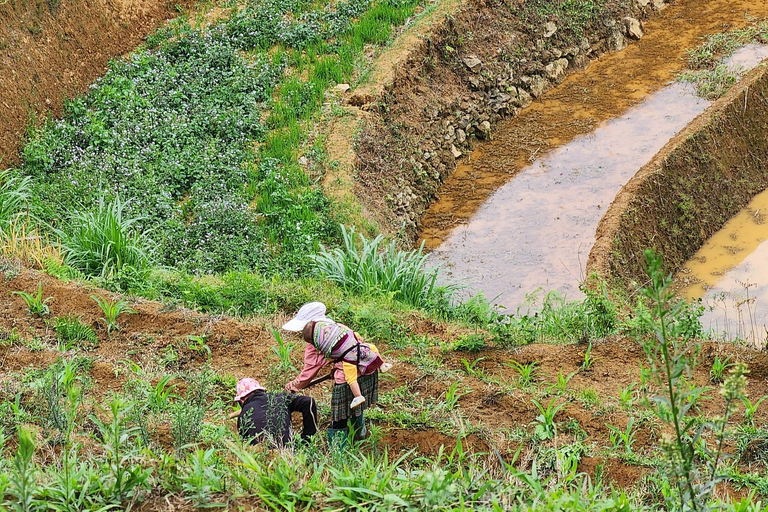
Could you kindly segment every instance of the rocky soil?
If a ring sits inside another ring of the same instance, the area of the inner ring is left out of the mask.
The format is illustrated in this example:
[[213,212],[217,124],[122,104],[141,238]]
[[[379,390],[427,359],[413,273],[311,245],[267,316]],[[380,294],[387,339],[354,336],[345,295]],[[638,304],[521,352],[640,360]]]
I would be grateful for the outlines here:
[[356,147],[357,186],[368,208],[382,214],[389,230],[400,233],[406,243],[412,243],[418,234],[420,221],[442,184],[455,168],[457,159],[469,152],[474,141],[492,138],[495,124],[503,118],[515,115],[572,71],[586,68],[592,60],[607,52],[624,49],[630,40],[643,37],[643,21],[665,7],[664,1],[607,2],[599,13],[567,12],[559,2],[507,3],[491,0],[471,0],[453,15],[448,15],[411,53],[405,65],[399,67],[394,79],[378,97],[352,94],[347,102],[369,112]]

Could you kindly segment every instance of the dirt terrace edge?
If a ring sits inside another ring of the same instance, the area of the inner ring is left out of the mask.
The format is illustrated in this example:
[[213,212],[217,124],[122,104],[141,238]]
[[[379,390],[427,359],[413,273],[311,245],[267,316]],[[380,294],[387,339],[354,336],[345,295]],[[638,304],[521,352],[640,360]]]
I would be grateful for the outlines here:
[[754,197],[768,186],[768,130],[768,61],[764,61],[727,94],[712,105],[676,136],[621,189],[598,226],[594,245],[587,262],[587,272],[594,272],[611,282],[631,290],[646,280],[643,251],[650,247],[662,256],[666,269],[674,273],[716,232]]

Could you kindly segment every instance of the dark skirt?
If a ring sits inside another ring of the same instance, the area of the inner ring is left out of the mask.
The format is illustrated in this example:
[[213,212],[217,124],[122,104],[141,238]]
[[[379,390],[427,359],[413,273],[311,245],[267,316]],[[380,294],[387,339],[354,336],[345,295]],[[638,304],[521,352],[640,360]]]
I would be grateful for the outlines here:
[[350,404],[354,397],[348,384],[334,384],[332,392],[331,409],[332,421],[334,422],[350,418],[357,414],[378,401],[378,370],[372,374],[358,377],[358,383],[360,387],[362,395],[365,397],[366,401],[354,410],[350,409]]

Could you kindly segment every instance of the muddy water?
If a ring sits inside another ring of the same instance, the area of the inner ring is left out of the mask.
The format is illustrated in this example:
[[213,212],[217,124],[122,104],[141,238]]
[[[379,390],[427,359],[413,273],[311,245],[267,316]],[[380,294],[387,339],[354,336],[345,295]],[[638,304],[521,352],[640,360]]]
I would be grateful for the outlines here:
[[706,309],[702,321],[704,328],[713,330],[715,334],[741,338],[756,344],[764,344],[768,333],[768,242],[768,190],[754,198],[747,207],[733,218],[700,249],[678,274],[675,280],[683,286],[678,293],[690,299],[701,299]]
[[526,294],[540,287],[546,290],[554,289],[574,299],[578,294],[578,284],[583,278],[583,267],[594,240],[595,229],[604,211],[623,184],[673,136],[707,107],[709,103],[694,96],[690,88],[680,84],[673,84],[657,92],[619,118],[605,123],[589,135],[580,137],[540,158],[517,174],[488,199],[468,223],[455,229],[449,239],[430,254],[434,261],[440,261],[453,279],[464,279],[473,291],[482,290],[488,298],[499,296],[498,302],[512,308],[522,303]]
[[[482,289],[489,297],[505,292],[500,302],[514,308],[527,293],[540,286],[574,293],[601,213],[628,176],[616,166],[631,166],[630,177],[673,133],[663,131],[660,140],[652,140],[658,128],[653,120],[643,125],[642,117],[657,115],[643,109],[662,104],[662,114],[683,115],[685,100],[678,94],[674,109],[667,111],[674,88],[659,92],[684,66],[685,49],[695,47],[703,36],[745,24],[745,13],[768,17],[768,3],[752,1],[679,1],[646,25],[646,37],[625,50],[594,62],[587,71],[573,74],[516,117],[498,126],[492,142],[483,144],[455,172],[424,219],[422,237],[428,248],[435,248],[433,261],[447,264],[451,276],[463,281],[473,290]],[[629,149],[636,142],[648,150],[645,157],[619,156],[624,151],[637,152],[643,148]],[[585,163],[576,155],[593,156],[601,153],[606,160]],[[687,115],[689,120],[706,105],[689,97],[695,105]],[[545,217],[553,224],[570,227],[552,232],[542,222]],[[668,130],[678,130],[686,121],[669,119]],[[609,134],[611,124],[623,127],[624,132]],[[578,192],[566,195],[562,186],[565,182]],[[517,218],[506,211],[514,202],[518,208]],[[601,192],[592,193],[593,184],[606,188]],[[657,90],[660,99],[648,98]],[[636,115],[637,121],[620,122]],[[538,270],[533,270],[534,263],[542,263]],[[531,178],[537,175],[543,177],[539,182]],[[636,124],[644,126],[631,133]]]

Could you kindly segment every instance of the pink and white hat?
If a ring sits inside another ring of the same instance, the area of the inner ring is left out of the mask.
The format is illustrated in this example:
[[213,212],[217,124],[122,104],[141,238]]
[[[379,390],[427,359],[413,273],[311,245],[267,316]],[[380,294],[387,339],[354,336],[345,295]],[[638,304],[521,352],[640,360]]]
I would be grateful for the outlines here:
[[309,302],[311,303],[304,304],[293,318],[282,326],[284,330],[297,332],[301,331],[308,322],[321,320],[330,321],[328,317],[325,316],[326,310],[326,306],[321,302]]
[[254,391],[259,390],[266,390],[258,381],[252,378],[243,378],[237,383],[236,388],[236,395],[233,401],[237,402]]

